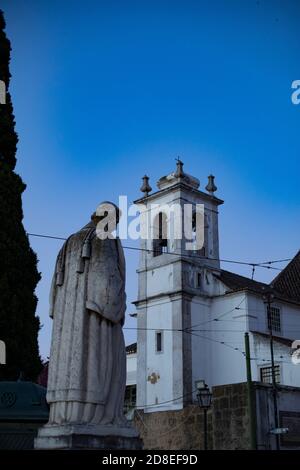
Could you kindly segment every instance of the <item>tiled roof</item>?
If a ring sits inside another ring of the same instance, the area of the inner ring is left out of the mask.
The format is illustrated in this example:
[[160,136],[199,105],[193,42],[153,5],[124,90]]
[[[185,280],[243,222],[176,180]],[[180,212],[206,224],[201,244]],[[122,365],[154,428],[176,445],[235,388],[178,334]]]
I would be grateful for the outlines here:
[[281,293],[285,297],[295,301],[300,302],[300,250],[296,255],[277,277],[273,280],[271,284],[275,290]]
[[265,283],[256,281],[229,271],[221,270],[219,274],[215,274],[216,277],[228,287],[230,291],[249,290],[259,294],[263,294],[271,289],[275,295],[275,296],[284,300],[299,303],[300,301],[300,250],[296,255],[274,280],[269,285]]
[[126,347],[126,354],[133,354],[137,352],[137,344],[136,342],[131,344],[127,346]]
[[225,270],[221,270],[219,274],[215,275],[218,279],[226,285],[230,290],[234,291],[243,290],[247,289],[261,294],[264,293],[265,289],[269,287],[267,284],[253,280],[248,278]]

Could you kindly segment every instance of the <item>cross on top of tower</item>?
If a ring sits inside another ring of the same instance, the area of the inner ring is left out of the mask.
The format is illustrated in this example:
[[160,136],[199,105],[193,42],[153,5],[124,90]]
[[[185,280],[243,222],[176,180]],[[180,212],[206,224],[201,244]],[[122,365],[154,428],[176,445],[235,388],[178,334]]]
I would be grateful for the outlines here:
[[180,159],[178,156],[176,159],[175,159],[177,163],[176,162],[177,169],[176,167],[175,177],[179,178],[184,176],[183,166],[184,164]]

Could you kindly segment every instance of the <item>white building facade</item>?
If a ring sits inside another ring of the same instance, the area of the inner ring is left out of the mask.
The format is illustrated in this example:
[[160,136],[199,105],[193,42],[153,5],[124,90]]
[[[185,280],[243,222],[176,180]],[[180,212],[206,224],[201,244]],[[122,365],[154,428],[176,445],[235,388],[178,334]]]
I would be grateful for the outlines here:
[[[291,348],[294,340],[300,339],[300,255],[294,257],[292,269],[299,274],[299,279],[295,281],[295,274],[289,266],[275,279],[273,287],[221,269],[219,258],[218,210],[223,201],[215,196],[216,187],[211,175],[205,192],[199,190],[199,180],[184,173],[182,162],[178,161],[176,171],[158,181],[158,191],[151,194],[147,178],[141,190],[146,194],[135,203],[146,208],[148,220],[157,238],[142,239],[138,275],[138,297],[135,303],[137,314],[137,356],[128,355],[128,384],[133,385],[134,365],[137,359],[136,381],[137,385],[137,407],[147,412],[178,410],[195,400],[195,381],[203,379],[209,387],[246,381],[246,368],[244,339],[245,332],[249,332],[252,376],[253,381],[271,382],[269,325],[272,321],[276,378],[283,385],[300,386],[300,366],[291,361]],[[191,204],[195,215],[197,203],[204,207],[204,246],[200,249],[191,250],[186,248],[191,241],[185,234],[184,204]],[[174,235],[174,226],[181,216],[181,239]],[[268,316],[265,296],[269,291],[274,294]],[[182,208],[181,214],[174,215],[168,209],[176,204]],[[159,212],[150,210],[153,204],[159,204]],[[292,276],[292,292],[288,291],[291,287],[286,273]]]

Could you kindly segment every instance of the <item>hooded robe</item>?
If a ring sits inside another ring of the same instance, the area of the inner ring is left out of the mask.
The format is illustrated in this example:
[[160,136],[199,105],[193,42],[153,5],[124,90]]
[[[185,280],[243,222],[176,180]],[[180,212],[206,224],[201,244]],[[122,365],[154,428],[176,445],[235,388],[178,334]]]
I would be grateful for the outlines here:
[[122,328],[126,309],[125,278],[125,261],[120,239],[101,240],[96,236],[95,225],[92,221],[78,232],[68,238],[58,255],[50,295],[50,315],[53,319],[52,340],[49,367],[47,398],[50,408],[49,424],[83,423],[88,424],[124,424],[123,406],[126,383],[126,354]]

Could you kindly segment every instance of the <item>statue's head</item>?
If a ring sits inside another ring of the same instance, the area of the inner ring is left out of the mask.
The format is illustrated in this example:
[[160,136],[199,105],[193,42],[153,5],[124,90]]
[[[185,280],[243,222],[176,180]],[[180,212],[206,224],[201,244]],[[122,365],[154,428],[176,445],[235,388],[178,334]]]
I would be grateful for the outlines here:
[[116,228],[119,222],[121,216],[121,212],[119,208],[113,203],[109,201],[105,201],[100,203],[97,208],[95,212],[91,215],[91,219],[97,227],[97,231],[98,237],[102,238],[98,233],[102,231],[106,233],[108,232],[112,233]]

